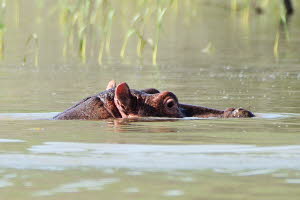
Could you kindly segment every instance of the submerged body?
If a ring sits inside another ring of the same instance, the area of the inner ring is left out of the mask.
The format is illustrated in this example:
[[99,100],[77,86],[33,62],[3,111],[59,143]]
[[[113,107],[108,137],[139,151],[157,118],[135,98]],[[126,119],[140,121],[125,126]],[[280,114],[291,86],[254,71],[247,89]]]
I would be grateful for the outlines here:
[[107,90],[93,96],[88,97],[54,117],[53,119],[60,120],[74,120],[78,119],[83,120],[98,120],[112,118],[121,118],[144,117],[168,117],[172,118],[195,117],[206,118],[210,117],[235,118],[243,118],[254,117],[254,113],[241,108],[229,108],[225,110],[220,110],[198,106],[179,103],[177,97],[172,93],[167,91],[161,92],[153,88],[142,90],[141,91],[137,90],[129,89],[129,87],[126,83],[122,83],[117,86],[113,80],[108,85]]
[[85,120],[98,120],[112,118],[121,118],[121,116],[118,110],[113,101],[114,101],[113,95],[112,91],[108,90],[105,91],[100,93],[96,95],[88,97],[79,102],[73,106],[53,117],[55,118],[52,119],[61,120],[74,120],[78,119]]
[[151,94],[141,91],[130,89],[126,83],[120,83],[117,87],[107,88],[108,90],[102,92],[96,95],[88,97],[61,113],[60,113],[52,119],[63,120],[73,120],[77,119],[88,120],[96,120],[112,118],[121,118],[144,117],[165,117],[182,118],[183,116],[179,108],[177,97],[172,93],[167,91],[159,93]]

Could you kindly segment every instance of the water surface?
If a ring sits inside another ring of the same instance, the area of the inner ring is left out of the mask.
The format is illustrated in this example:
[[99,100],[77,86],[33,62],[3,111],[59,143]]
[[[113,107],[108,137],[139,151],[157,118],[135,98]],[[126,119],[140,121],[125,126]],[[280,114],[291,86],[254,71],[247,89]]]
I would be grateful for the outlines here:
[[[300,65],[299,16],[297,12],[289,26],[289,40],[285,36],[286,32],[279,28],[277,21],[265,21],[267,16],[253,16],[247,26],[231,16],[226,9],[207,5],[201,17],[193,19],[195,24],[187,28],[180,23],[174,25],[170,23],[162,35],[157,66],[153,66],[148,59],[138,60],[130,53],[123,61],[116,57],[119,53],[118,48],[112,48],[112,56],[100,66],[92,60],[86,63],[76,60],[67,61],[56,51],[63,38],[54,31],[60,26],[50,17],[45,19],[43,28],[38,30],[41,43],[40,64],[36,66],[30,62],[24,65],[19,64],[24,52],[19,42],[31,29],[25,26],[9,28],[6,36],[7,54],[0,66],[0,187],[1,199],[100,199],[192,199],[297,199],[300,194],[300,109],[299,105],[300,93]],[[110,79],[125,81],[134,89],[153,87],[174,92],[181,102],[221,109],[229,107],[243,107],[257,113],[257,117],[250,119],[186,119],[178,120],[162,119],[84,121],[64,121],[46,120],[87,96],[103,91]],[[280,31],[279,53],[276,57],[273,51],[275,37],[274,33]],[[35,23],[28,23],[31,14],[25,10],[22,22],[31,27],[40,27]],[[211,42],[215,50],[208,54],[202,51]],[[168,37],[167,31],[177,32],[175,36]],[[120,37],[114,39],[121,42]]]

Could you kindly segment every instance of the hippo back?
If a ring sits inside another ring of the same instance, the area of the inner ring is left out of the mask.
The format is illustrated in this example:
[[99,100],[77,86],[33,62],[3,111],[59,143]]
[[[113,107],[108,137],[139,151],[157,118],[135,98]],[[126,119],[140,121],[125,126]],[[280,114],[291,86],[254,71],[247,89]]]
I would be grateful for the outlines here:
[[110,89],[93,96],[88,97],[82,100],[73,106],[69,108],[63,112],[57,115],[52,119],[59,120],[96,120],[112,118],[120,118],[121,116],[119,112],[114,103],[114,89]]

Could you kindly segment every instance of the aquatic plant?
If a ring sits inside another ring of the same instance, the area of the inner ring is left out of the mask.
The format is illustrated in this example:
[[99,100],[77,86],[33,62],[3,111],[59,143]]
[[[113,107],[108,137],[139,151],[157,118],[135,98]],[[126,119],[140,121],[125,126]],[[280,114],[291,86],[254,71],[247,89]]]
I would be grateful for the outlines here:
[[2,0],[0,10],[0,59],[2,60],[4,57],[4,50],[5,46],[4,45],[4,37],[5,27],[4,18],[6,10],[6,0]]
[[[26,49],[32,49],[27,47],[32,46],[33,46],[34,63],[35,66],[38,66],[39,62],[39,40],[37,34],[33,33],[35,34],[30,35],[27,40],[25,44]],[[32,52],[29,52],[30,53],[26,52],[23,58],[23,64],[25,64],[27,62],[28,56],[30,54],[31,56]]]
[[[291,8],[287,8],[289,0],[280,1],[260,0],[234,0],[222,2],[218,1],[206,1],[188,0],[184,1],[174,0],[125,0],[121,1],[111,0],[56,0],[49,2],[37,0],[25,3],[32,4],[38,11],[37,13],[48,12],[47,16],[55,16],[59,20],[60,28],[57,32],[63,34],[63,43],[61,51],[62,56],[67,59],[75,55],[79,56],[83,63],[97,56],[98,63],[102,64],[103,60],[106,56],[110,56],[112,45],[114,49],[119,48],[119,54],[122,59],[133,52],[134,47],[138,58],[142,58],[146,55],[152,55],[152,64],[157,65],[159,47],[163,34],[167,38],[172,34],[164,29],[166,23],[174,23],[178,20],[182,20],[188,26],[193,26],[193,18],[198,17],[201,9],[209,4],[215,6],[221,6],[228,10],[234,18],[238,19],[246,31],[249,31],[249,23],[254,12],[261,14],[267,10],[271,10],[273,14],[279,18],[288,35],[287,22],[288,24],[287,13],[291,13]],[[6,14],[14,16],[16,26],[20,25],[20,12],[23,8],[24,4],[19,0],[8,1],[4,0],[0,0],[1,5],[0,12],[0,59],[4,56],[6,21]],[[33,30],[24,42],[27,49],[34,47],[34,64],[38,63],[40,53],[39,32]],[[276,33],[273,51],[278,57],[279,39]],[[6,13],[7,4],[14,4],[14,12]],[[121,44],[116,44],[114,37],[122,38]],[[30,54],[26,51],[24,57],[23,62],[27,61]],[[44,20],[45,16],[36,16]],[[199,51],[207,47],[202,46]],[[149,54],[144,54],[146,50]],[[214,41],[210,41],[210,46],[213,42]],[[40,22],[39,26],[43,26]]]

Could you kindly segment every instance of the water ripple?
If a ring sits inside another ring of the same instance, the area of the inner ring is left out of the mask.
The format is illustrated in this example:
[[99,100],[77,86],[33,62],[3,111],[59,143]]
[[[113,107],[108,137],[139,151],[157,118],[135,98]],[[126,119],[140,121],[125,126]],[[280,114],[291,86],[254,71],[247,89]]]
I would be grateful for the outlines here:
[[85,167],[100,168],[104,169],[109,168],[122,168],[144,170],[198,170],[211,169],[218,171],[243,172],[238,175],[245,176],[260,174],[266,174],[270,169],[270,172],[281,169],[287,169],[300,170],[300,145],[278,146],[260,147],[253,145],[153,145],[131,144],[97,144],[62,142],[47,142],[41,145],[36,145],[28,148],[29,154],[0,154],[0,168],[60,170],[70,168],[81,168]]

